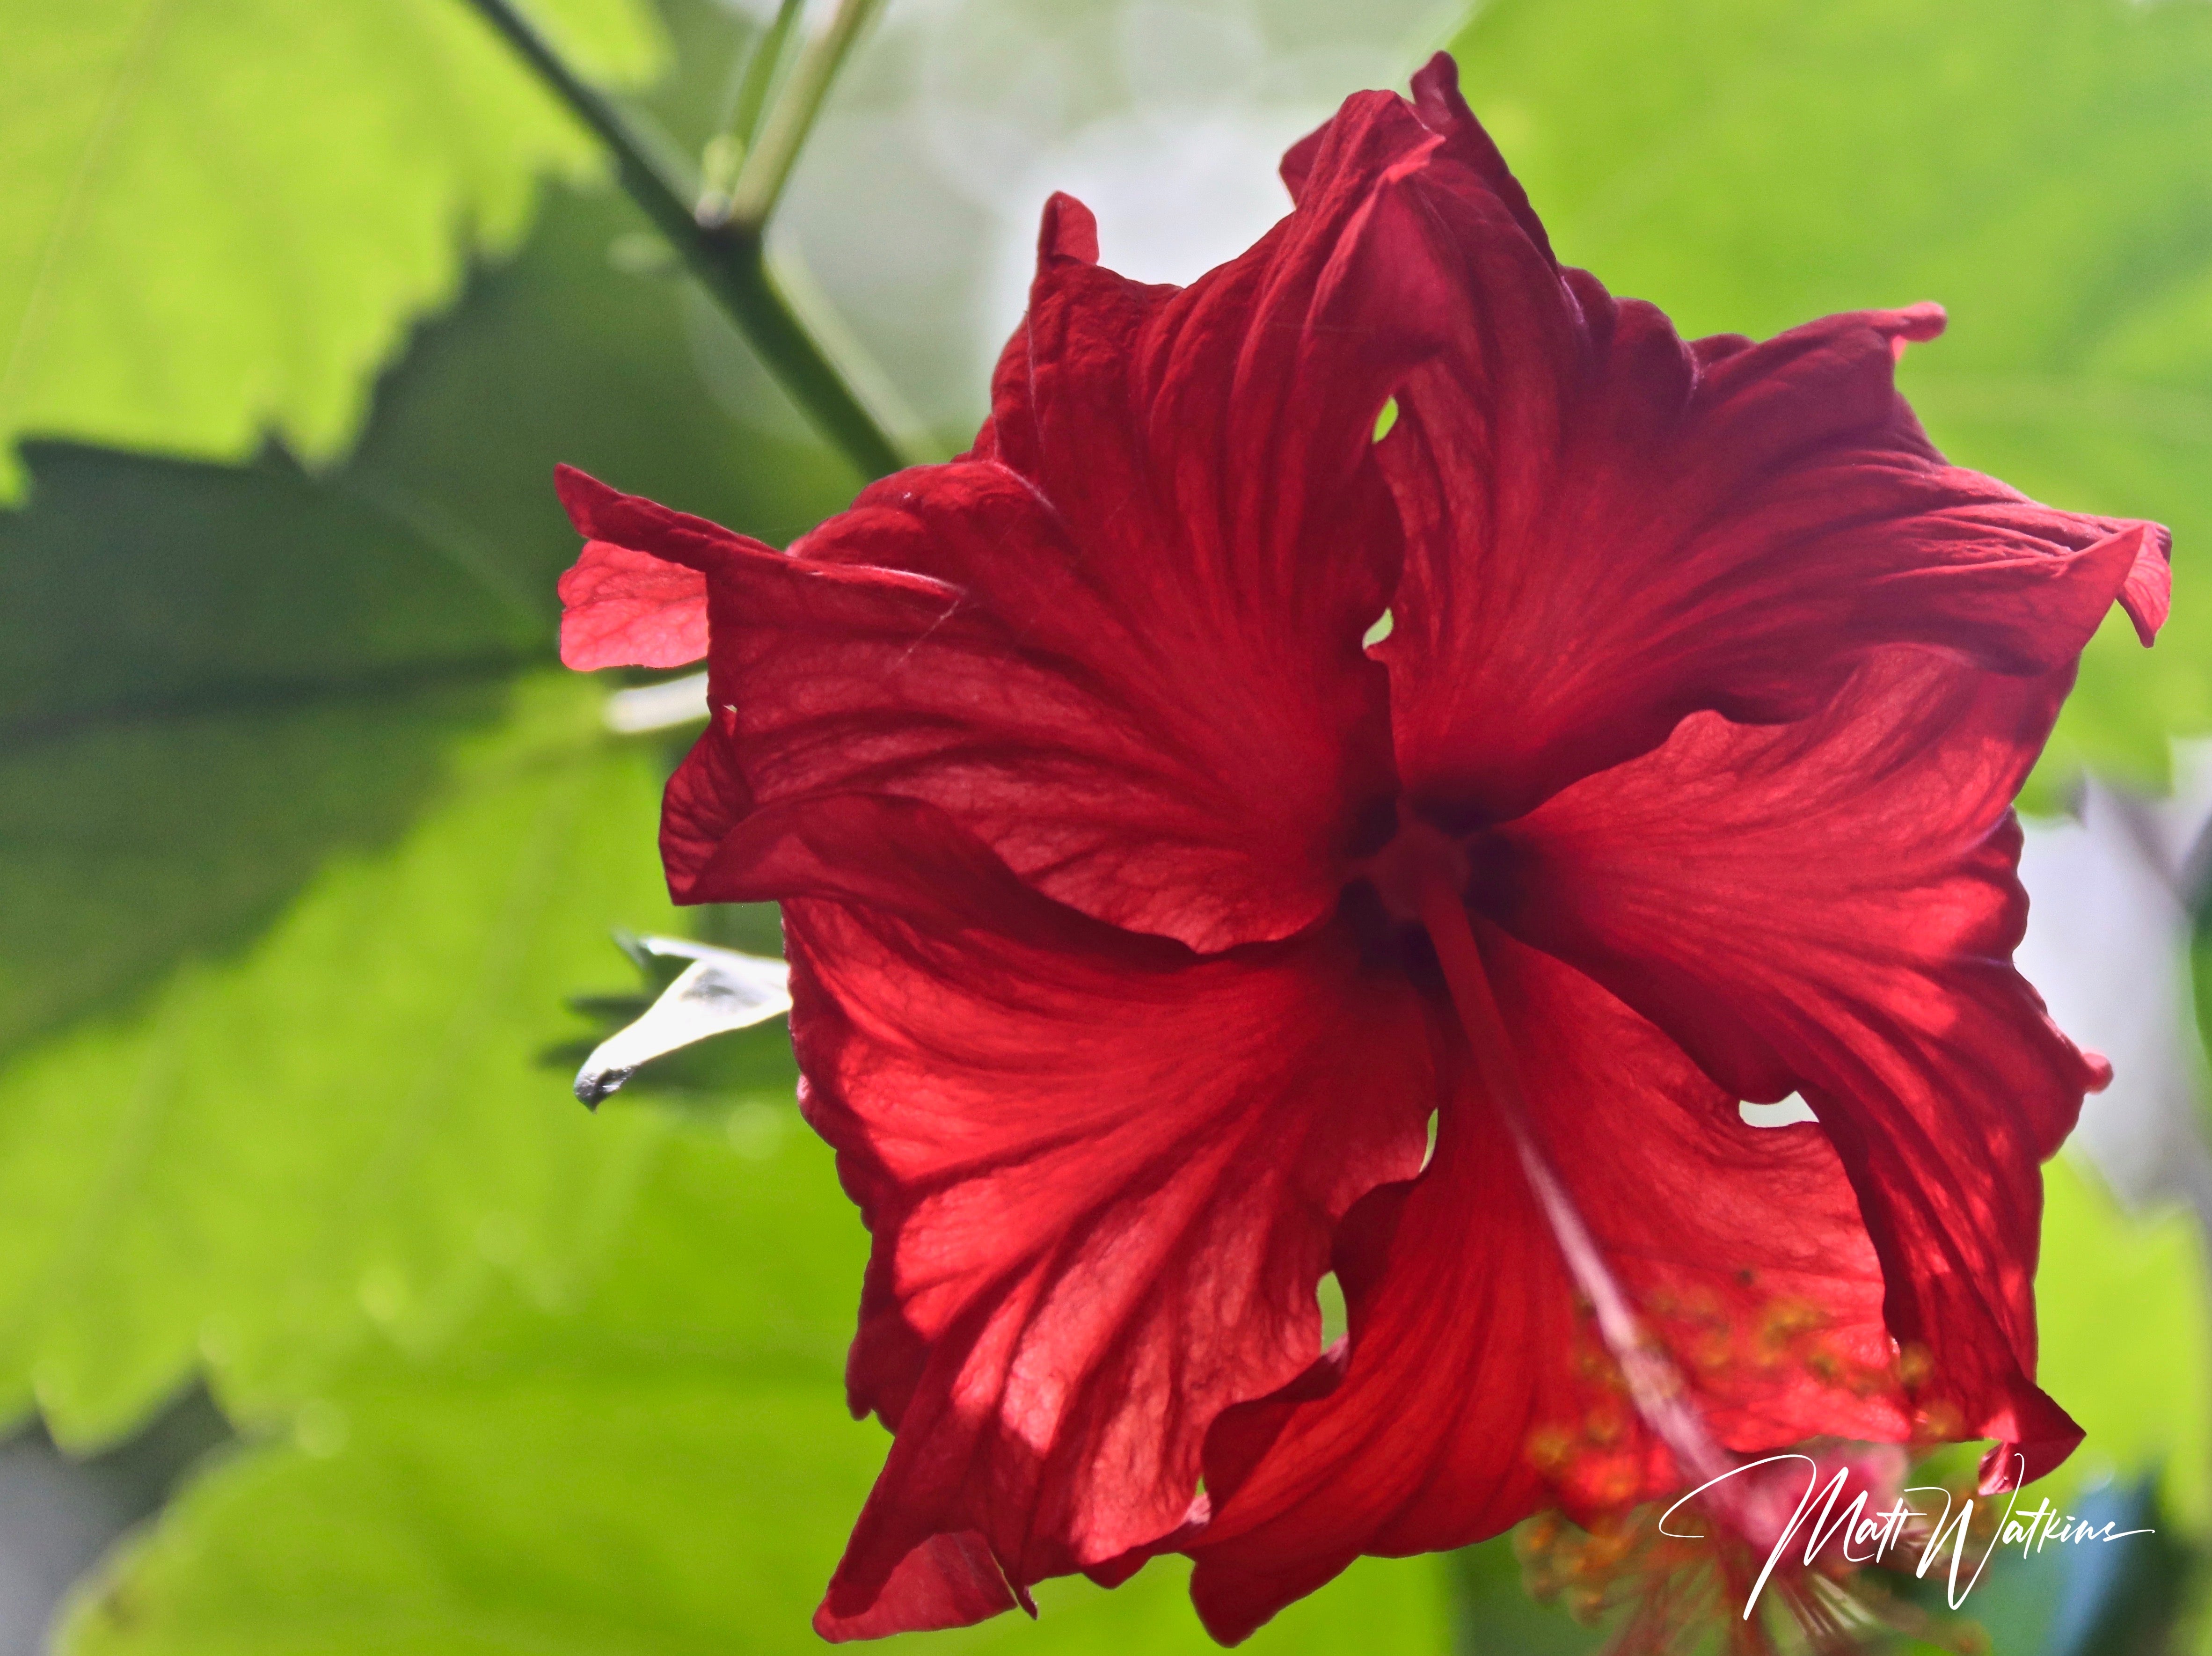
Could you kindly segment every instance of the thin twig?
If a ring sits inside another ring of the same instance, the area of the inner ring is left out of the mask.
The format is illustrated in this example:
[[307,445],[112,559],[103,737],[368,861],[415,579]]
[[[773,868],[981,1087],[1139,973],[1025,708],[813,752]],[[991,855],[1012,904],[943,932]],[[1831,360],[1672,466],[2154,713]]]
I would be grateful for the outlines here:
[[803,52],[756,143],[750,146],[731,192],[729,215],[732,223],[759,227],[772,213],[837,70],[883,0],[842,0],[829,25]]
[[726,129],[741,142],[749,154],[759,136],[761,121],[768,108],[768,94],[791,33],[804,7],[804,0],[781,0],[776,15],[750,58]]
[[766,266],[760,221],[701,225],[684,191],[660,165],[630,124],[608,99],[580,79],[509,0],[467,0],[611,151],[623,186],[729,315],[779,381],[828,438],[866,476],[880,476],[904,464],[896,446],[797,318]]
[[731,194],[744,160],[757,141],[791,33],[804,9],[805,0],[781,0],[775,18],[732,69],[718,114],[715,132],[706,145],[702,164],[701,194],[694,214],[702,225],[712,227],[728,221]]

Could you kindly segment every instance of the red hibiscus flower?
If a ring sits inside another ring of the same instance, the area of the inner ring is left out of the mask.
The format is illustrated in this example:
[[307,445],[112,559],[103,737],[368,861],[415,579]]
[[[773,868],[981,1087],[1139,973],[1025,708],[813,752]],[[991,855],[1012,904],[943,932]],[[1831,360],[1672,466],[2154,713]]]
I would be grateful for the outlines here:
[[[2008,962],[2024,919],[2009,801],[2049,731],[2083,645],[2117,598],[2148,640],[2167,600],[2164,531],[2049,510],[1938,455],[1893,386],[1894,357],[1942,325],[1934,306],[1830,317],[1766,341],[1679,338],[1661,312],[1565,267],[1438,57],[1403,98],[1362,94],[1285,161],[1296,209],[1247,254],[1182,289],[1135,284],[1099,266],[1091,216],[1066,197],[1048,205],[1028,316],[996,371],[992,415],[968,455],[889,477],[786,553],[563,471],[561,492],[588,546],[563,585],[571,665],[687,659],[706,621],[712,724],[669,786],[661,844],[679,901],[782,901],[804,1105],[874,1236],[848,1383],[895,1440],[816,1622],[832,1640],[971,1622],[1073,1570],[1114,1580],[1163,1547],[1192,1552],[1206,1625],[1232,1641],[1363,1554],[1459,1547],[1547,1506],[1595,1511],[1683,1486],[1703,1458],[1828,1435],[1897,1442],[1988,1436],[2039,1475],[2080,1434],[2033,1380],[2039,1173],[2105,1070],[2061,1036]],[[1349,1337],[1322,1352],[1316,1283],[1333,1267],[1349,1302]],[[1819,1122],[1759,1130],[1737,1108],[1796,1093]]]

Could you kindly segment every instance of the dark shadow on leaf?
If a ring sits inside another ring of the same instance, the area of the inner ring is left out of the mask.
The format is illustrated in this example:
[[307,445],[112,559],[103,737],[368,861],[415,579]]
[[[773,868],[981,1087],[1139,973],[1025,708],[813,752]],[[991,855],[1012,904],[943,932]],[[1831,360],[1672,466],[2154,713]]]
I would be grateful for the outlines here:
[[477,273],[457,312],[423,328],[382,386],[360,452],[330,474],[311,474],[276,450],[250,466],[226,467],[52,443],[26,445],[30,501],[0,519],[0,1054],[143,990],[182,961],[223,955],[251,942],[333,855],[370,852],[398,837],[434,794],[453,744],[499,719],[515,670],[551,659],[558,613],[553,583],[577,548],[549,485],[556,458],[758,531],[787,531],[836,507],[851,481],[817,452],[767,440],[734,423],[696,383],[674,284],[615,270],[605,250],[638,221],[619,198],[555,193],[526,252],[507,267]]

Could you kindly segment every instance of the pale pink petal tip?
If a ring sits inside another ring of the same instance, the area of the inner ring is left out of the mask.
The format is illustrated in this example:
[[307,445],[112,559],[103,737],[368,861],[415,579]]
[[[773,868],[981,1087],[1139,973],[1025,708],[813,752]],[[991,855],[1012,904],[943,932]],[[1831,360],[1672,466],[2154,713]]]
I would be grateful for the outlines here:
[[613,666],[676,667],[701,660],[708,652],[708,583],[702,573],[631,548],[595,539],[587,543],[576,564],[562,576],[557,589],[564,607],[559,639],[562,664],[578,671]]
[[1881,316],[1877,323],[1888,336],[1893,359],[1901,362],[1908,344],[1932,340],[1943,333],[1948,319],[1943,306],[1932,301],[1923,301]]

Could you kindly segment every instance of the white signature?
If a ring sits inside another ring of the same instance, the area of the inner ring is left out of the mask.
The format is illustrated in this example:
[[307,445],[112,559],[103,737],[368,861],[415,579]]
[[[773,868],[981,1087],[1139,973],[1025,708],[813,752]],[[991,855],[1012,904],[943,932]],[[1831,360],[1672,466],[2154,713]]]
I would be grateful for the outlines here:
[[2019,1544],[2025,1559],[2052,1541],[2072,1544],[2106,1542],[2154,1532],[2150,1528],[2116,1531],[2111,1520],[2099,1526],[2057,1511],[2046,1496],[2032,1512],[2017,1513],[2018,1487],[2007,1500],[2004,1519],[1962,1586],[1959,1580],[1975,1501],[1967,1498],[1954,1515],[1952,1495],[1941,1486],[1911,1486],[1900,1490],[1895,1504],[1884,1510],[1867,1511],[1872,1491],[1862,1489],[1841,1507],[1852,1469],[1846,1465],[1828,1479],[1820,1499],[1819,1463],[1810,1455],[1792,1453],[1768,1456],[1721,1474],[1681,1497],[1660,1517],[1660,1532],[1677,1540],[1705,1538],[1668,1529],[1668,1521],[1684,1504],[1731,1478],[1778,1463],[1802,1462],[1808,1470],[1805,1489],[1790,1520],[1782,1530],[1747,1598],[1742,1617],[1748,1621],[1765,1586],[1801,1528],[1805,1530],[1804,1562],[1809,1568],[1829,1543],[1840,1541],[1844,1560],[1860,1564],[1880,1562],[1888,1551],[1903,1544],[1906,1524],[1931,1514],[1906,1505],[1905,1496],[1929,1492],[1942,1496],[1943,1508],[1921,1545],[1915,1579],[1924,1579],[1947,1544],[1952,1549],[1946,1598],[1954,1611],[1962,1607],[1997,1545]]

